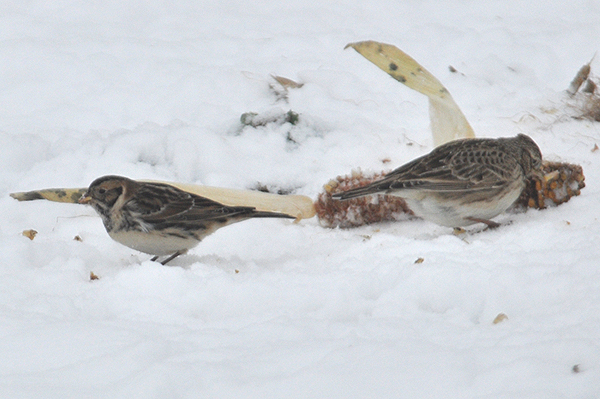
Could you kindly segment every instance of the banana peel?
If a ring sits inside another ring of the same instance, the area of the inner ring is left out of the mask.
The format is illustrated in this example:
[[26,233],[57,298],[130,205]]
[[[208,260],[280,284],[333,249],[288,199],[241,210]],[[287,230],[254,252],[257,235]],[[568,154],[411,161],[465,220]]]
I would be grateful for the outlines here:
[[408,87],[425,95],[429,98],[429,108],[431,127],[435,145],[437,146],[458,138],[471,138],[475,137],[473,129],[447,89],[429,72],[410,56],[391,44],[387,44],[374,41],[364,41],[347,44],[345,48],[351,47],[366,58],[395,79]]
[[48,189],[44,189],[24,192],[11,193],[10,196],[19,201],[29,201],[43,199],[55,202],[72,203],[78,203],[79,198],[84,194],[87,188],[52,188]]
[[[258,210],[263,211],[284,213],[295,217],[299,220],[313,217],[315,213],[313,202],[311,198],[301,195],[280,195],[247,190],[233,189],[198,185],[173,182],[153,181],[159,183],[168,184],[188,192],[208,198],[228,206],[249,206],[254,207]],[[11,193],[10,196],[20,201],[28,201],[42,199],[56,202],[71,203],[77,203],[87,188],[52,188],[23,192]]]

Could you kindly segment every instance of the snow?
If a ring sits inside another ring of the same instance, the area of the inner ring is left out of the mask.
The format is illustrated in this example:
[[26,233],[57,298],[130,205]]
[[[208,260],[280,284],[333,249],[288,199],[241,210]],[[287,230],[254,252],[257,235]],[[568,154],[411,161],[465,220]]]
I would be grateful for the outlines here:
[[[600,153],[591,150],[600,140],[598,123],[574,119],[564,91],[578,69],[598,51],[600,3],[586,0],[540,4],[520,1],[300,1],[142,2],[61,0],[1,3],[0,7],[0,196],[2,265],[0,269],[0,398],[434,398],[597,398],[600,394],[600,220]],[[345,45],[362,39],[393,43],[420,62],[446,85],[480,137],[514,136],[522,131],[536,140],[547,159],[582,164],[587,185],[580,196],[559,207],[497,217],[505,225],[491,232],[472,227],[464,237],[455,237],[449,229],[418,220],[367,226],[351,230],[325,229],[313,218],[296,224],[282,220],[253,220],[226,227],[167,268],[110,239],[92,208],[44,201],[16,202],[8,193],[51,187],[84,187],[101,175],[109,174],[238,188],[270,187],[316,198],[327,180],[356,168],[377,171],[400,165],[432,149],[426,98],[402,86]],[[240,126],[240,116],[248,111],[271,116],[291,110],[302,115],[299,125]],[[287,103],[273,95],[271,75],[280,75],[305,84],[290,91]],[[32,242],[20,234],[31,227],[40,233]],[[499,312],[509,319],[493,325]],[[593,60],[592,71],[600,70],[600,62]],[[90,282],[90,271],[100,278]]]

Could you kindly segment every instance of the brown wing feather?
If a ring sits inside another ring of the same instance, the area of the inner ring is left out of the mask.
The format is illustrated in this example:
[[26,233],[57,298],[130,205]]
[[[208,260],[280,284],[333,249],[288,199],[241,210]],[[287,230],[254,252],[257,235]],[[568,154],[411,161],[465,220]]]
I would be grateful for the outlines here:
[[126,204],[127,208],[133,213],[137,214],[147,222],[154,222],[160,220],[171,219],[175,218],[179,219],[187,215],[209,214],[223,207],[220,203],[201,197],[193,195],[169,185],[156,183],[139,184],[135,197]]
[[508,155],[499,156],[496,140],[461,140],[437,148],[428,154],[404,165],[390,173],[380,182],[373,184],[381,191],[408,189],[413,189],[437,191],[474,191],[498,187],[504,184],[511,173],[518,166],[516,160]]
[[468,140],[458,140],[436,148],[431,152],[408,163],[392,171],[383,179],[364,187],[342,193],[335,196],[342,199],[378,193],[388,193],[398,190],[409,190],[413,189],[437,191],[471,191],[486,190],[499,187],[505,184],[519,173],[518,161],[512,156],[510,151],[503,151],[502,142],[494,139],[486,139]]
[[[238,216],[242,219],[255,216],[266,217],[265,212],[257,213],[254,207],[234,206],[227,206],[213,200],[183,191],[170,185],[155,183],[150,184],[140,184],[137,191],[136,200],[129,200],[127,206],[131,211],[138,214],[147,223],[165,223],[172,222],[177,223],[220,219],[226,217]],[[273,213],[273,217],[285,217],[287,216]]]

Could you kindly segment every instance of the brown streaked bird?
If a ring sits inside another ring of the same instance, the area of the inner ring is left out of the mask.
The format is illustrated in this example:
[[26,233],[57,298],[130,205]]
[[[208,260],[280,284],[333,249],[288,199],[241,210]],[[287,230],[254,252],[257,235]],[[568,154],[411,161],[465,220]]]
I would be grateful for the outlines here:
[[295,218],[287,214],[258,211],[253,207],[237,206],[227,206],[207,198],[187,192],[167,184],[148,182],[139,182],[125,177],[109,175],[95,179],[80,199],[79,203],[91,205],[101,217],[107,232],[112,239],[126,246],[148,254],[155,255],[151,260],[155,261],[161,256],[169,256],[160,263],[164,265],[197,245],[205,237],[222,227],[251,218]]
[[438,147],[428,154],[418,158],[392,171],[382,179],[366,186],[333,195],[334,199],[344,200],[367,195],[380,194],[397,196],[403,198],[414,213],[422,218],[446,227],[460,227],[482,222],[491,227],[496,227],[500,225],[491,219],[508,209],[518,198],[526,185],[526,179],[534,175],[541,176],[542,155],[538,145],[528,136],[520,134],[515,137],[494,139],[482,138],[454,140]]

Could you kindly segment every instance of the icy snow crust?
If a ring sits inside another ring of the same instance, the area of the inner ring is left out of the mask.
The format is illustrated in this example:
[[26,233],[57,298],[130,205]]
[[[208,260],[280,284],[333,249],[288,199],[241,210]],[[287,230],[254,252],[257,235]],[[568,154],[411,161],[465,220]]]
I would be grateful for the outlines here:
[[[0,271],[0,398],[596,398],[600,393],[600,249],[599,197],[600,152],[590,151],[599,140],[600,124],[570,118],[564,91],[577,70],[600,48],[600,3],[590,1],[548,2],[542,6],[523,1],[401,1],[260,1],[188,2],[58,1],[3,2],[0,6],[0,195],[2,264]],[[50,187],[81,187],[106,174],[239,188],[265,186],[315,197],[325,182],[356,167],[376,171],[396,167],[432,149],[426,98],[402,86],[352,50],[343,50],[346,43],[369,39],[395,44],[432,72],[450,91],[480,137],[531,135],[549,160],[582,164],[587,183],[582,195],[559,207],[496,218],[505,225],[491,232],[473,228],[459,238],[448,229],[415,219],[348,230],[323,229],[315,218],[296,224],[281,220],[253,220],[223,228],[168,268],[111,240],[91,207],[42,201],[18,203],[8,193]],[[241,128],[238,120],[243,113],[276,114],[291,110],[300,114],[300,123]],[[289,104],[277,98],[269,88],[273,73],[305,84],[288,93]],[[31,227],[40,233],[32,242],[20,233]],[[494,326],[493,319],[502,312],[509,318]],[[90,282],[90,271],[100,278]]]

